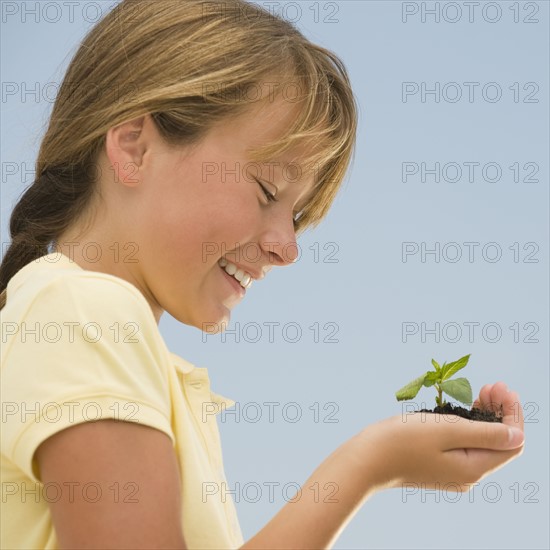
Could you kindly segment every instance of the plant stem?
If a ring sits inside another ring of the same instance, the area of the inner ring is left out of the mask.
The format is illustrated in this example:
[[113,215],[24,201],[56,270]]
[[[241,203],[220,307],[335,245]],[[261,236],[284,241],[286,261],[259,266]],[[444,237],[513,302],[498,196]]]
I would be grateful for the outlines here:
[[441,407],[442,407],[442,395],[443,391],[439,384],[436,384],[436,388],[438,392],[438,397],[436,397],[436,404]]

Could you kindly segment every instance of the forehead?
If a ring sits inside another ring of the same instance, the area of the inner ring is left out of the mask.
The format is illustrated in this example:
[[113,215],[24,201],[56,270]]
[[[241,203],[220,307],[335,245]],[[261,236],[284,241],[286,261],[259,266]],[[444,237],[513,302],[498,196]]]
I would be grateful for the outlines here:
[[278,95],[275,99],[268,98],[261,102],[252,105],[249,111],[244,113],[241,118],[245,125],[250,129],[254,128],[256,140],[263,145],[268,142],[274,141],[281,137],[286,129],[290,126],[293,120],[298,116],[300,108],[298,103],[290,101]]
[[[241,114],[229,118],[221,122],[222,131],[225,135],[239,138],[238,144],[242,145],[243,152],[248,152],[268,144],[279,141],[300,111],[300,106],[279,96],[275,98],[267,98],[252,104]],[[295,160],[299,157],[295,154]],[[290,156],[285,153],[285,157]]]
[[[207,134],[206,139],[209,145],[207,149],[230,155],[236,159],[251,159],[251,152],[267,145],[275,143],[281,140],[288,128],[300,113],[300,104],[278,96],[253,103],[243,112],[238,115],[227,118],[214,125]],[[313,178],[311,171],[306,171],[301,161],[311,152],[311,145],[302,142],[294,145],[277,156],[258,164],[269,170],[269,164],[277,166],[279,170],[283,167],[293,174],[300,172],[304,180]]]

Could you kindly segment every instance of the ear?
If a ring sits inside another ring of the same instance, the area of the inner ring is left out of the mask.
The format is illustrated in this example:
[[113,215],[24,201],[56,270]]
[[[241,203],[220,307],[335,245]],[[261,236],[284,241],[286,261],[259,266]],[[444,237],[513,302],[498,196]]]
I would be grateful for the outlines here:
[[140,184],[140,168],[146,148],[146,142],[143,130],[145,117],[143,116],[112,128],[107,132],[106,137],[105,150],[113,171],[115,182],[119,182],[127,186],[134,187]]

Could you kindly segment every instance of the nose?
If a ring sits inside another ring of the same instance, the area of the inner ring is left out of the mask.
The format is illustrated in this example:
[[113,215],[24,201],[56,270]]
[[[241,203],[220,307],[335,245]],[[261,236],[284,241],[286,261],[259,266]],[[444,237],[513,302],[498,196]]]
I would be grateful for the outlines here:
[[296,262],[299,256],[298,249],[298,245],[294,239],[291,241],[286,242],[276,241],[263,241],[261,244],[262,249],[267,252],[270,264],[281,266],[292,264]]
[[294,224],[291,218],[290,224],[279,222],[278,226],[273,225],[264,232],[260,241],[260,245],[263,251],[265,251],[269,259],[269,263],[278,266],[283,266],[295,263],[299,256],[299,251],[294,228]]

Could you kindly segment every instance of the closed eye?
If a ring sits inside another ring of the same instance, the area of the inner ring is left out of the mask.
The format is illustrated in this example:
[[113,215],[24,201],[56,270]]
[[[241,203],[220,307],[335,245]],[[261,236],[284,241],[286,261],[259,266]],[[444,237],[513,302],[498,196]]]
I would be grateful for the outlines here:
[[[260,182],[259,180],[256,180],[258,184],[261,188],[269,203],[270,202],[278,202],[278,198],[277,200],[274,195],[267,190]],[[298,220],[301,215],[301,211],[293,216],[293,224],[295,228],[298,226]]]
[[267,190],[258,180],[256,180],[259,185],[264,193],[269,202],[277,202],[277,200],[274,195]]

